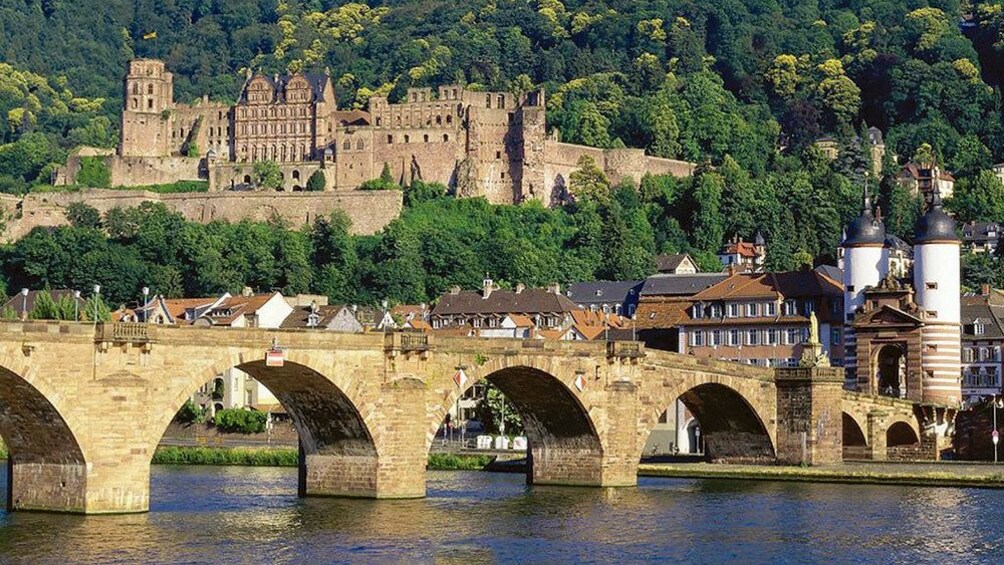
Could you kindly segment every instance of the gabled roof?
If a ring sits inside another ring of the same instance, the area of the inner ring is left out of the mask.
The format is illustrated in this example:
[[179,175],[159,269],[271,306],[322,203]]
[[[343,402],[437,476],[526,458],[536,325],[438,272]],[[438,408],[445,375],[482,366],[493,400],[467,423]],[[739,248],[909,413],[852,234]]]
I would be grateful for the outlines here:
[[525,289],[518,293],[508,290],[493,290],[486,299],[480,291],[462,291],[456,294],[450,293],[443,294],[432,312],[432,316],[484,314],[505,314],[514,313],[527,314],[550,313],[567,313],[579,308],[565,295],[542,289]]
[[693,299],[705,301],[739,299],[805,298],[827,296],[835,297],[844,295],[841,284],[815,271],[790,271],[775,273],[744,273],[732,275],[721,282],[695,295]]
[[185,321],[185,313],[191,309],[194,313],[192,321],[218,302],[225,300],[231,296],[225,293],[223,296],[215,297],[192,298],[180,299],[164,299],[164,306],[171,317],[177,322]]
[[742,257],[753,258],[757,257],[757,253],[755,243],[739,241],[726,244],[719,253],[719,255],[732,255],[736,254],[742,256]]
[[900,309],[887,305],[883,305],[878,308],[857,316],[853,323],[853,327],[874,326],[899,327],[904,327],[911,328],[924,325],[924,320]]
[[838,282],[843,281],[843,270],[835,266],[829,265],[819,265],[814,270],[832,280]]
[[722,281],[729,276],[725,273],[698,273],[694,274],[663,274],[653,275],[645,280],[641,290],[641,296],[691,296]]
[[[310,327],[309,322],[312,306],[300,306],[295,308],[281,323],[280,327],[289,329],[298,328],[306,328]],[[324,328],[343,310],[348,311],[346,306],[342,304],[316,306],[316,312],[318,319],[315,327]]]
[[[243,103],[247,101],[247,86],[252,81],[262,78],[266,80],[273,90],[275,102],[281,102],[285,100],[285,96],[286,88],[291,79],[298,75],[294,74],[288,74],[271,77],[264,74],[256,74],[247,81],[241,92],[238,103]],[[313,95],[313,101],[318,102],[324,101],[324,92],[326,84],[329,78],[326,74],[320,73],[305,72],[300,74],[307,80]]]
[[690,302],[675,300],[643,299],[639,304],[635,317],[638,329],[665,328],[676,327],[687,319],[687,312]]
[[692,264],[694,263],[688,254],[660,254],[655,257],[657,271],[663,273],[670,273],[676,270],[684,261],[689,260]]
[[[978,296],[962,296],[961,311],[962,338],[972,340],[989,340],[1004,339],[1004,306],[994,303],[990,296],[976,295]],[[973,331],[973,325],[978,321],[983,324],[984,332],[977,336]]]

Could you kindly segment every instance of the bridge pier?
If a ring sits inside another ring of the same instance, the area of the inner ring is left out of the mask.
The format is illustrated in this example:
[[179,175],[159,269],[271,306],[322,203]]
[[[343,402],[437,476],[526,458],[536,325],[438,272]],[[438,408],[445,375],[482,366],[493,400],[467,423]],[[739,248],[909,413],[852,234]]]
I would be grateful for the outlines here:
[[8,474],[7,490],[8,494],[7,511],[20,510],[30,510],[81,513],[86,512],[88,495],[86,487],[86,465],[71,463],[60,464],[56,463],[18,463],[9,457],[7,466]]
[[779,463],[816,465],[838,463],[842,461],[842,388],[844,376],[842,368],[826,367],[778,368],[775,373],[775,382],[777,390],[777,459]]

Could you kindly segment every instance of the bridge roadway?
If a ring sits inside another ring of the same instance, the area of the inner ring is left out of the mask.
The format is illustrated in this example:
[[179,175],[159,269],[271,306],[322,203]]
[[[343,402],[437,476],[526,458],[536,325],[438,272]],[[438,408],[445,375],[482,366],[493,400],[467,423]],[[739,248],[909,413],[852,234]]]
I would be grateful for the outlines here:
[[[389,498],[424,497],[426,459],[435,434],[451,405],[480,378],[497,385],[521,414],[530,444],[528,482],[535,484],[613,486],[633,486],[644,442],[660,416],[679,396],[701,423],[708,458],[724,462],[832,463],[840,460],[844,422],[866,420],[869,432],[862,442],[876,448],[882,422],[850,394],[841,392],[842,371],[828,368],[772,370],[646,349],[637,342],[589,342],[448,338],[414,333],[356,334],[302,330],[235,329],[34,321],[0,323],[0,433],[9,447],[9,508],[87,513],[140,512],[148,510],[150,459],[167,426],[184,402],[204,384],[235,366],[266,385],[290,413],[301,443],[300,494]],[[282,367],[266,366],[265,353],[275,341],[285,351]]]

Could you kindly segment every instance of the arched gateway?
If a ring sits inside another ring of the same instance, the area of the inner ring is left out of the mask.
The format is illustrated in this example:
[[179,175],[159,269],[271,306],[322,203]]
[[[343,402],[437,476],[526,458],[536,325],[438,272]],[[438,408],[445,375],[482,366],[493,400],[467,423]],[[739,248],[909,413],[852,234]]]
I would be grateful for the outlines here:
[[[302,452],[300,494],[400,498],[425,496],[425,462],[437,428],[456,399],[481,378],[495,383],[521,412],[529,440],[530,482],[538,484],[609,486],[633,486],[642,449],[660,414],[679,397],[701,421],[708,458],[719,461],[824,462],[840,458],[842,373],[837,369],[775,371],[651,350],[633,342],[546,342],[539,340],[440,338],[421,333],[347,334],[325,331],[174,327],[140,324],[89,324],[62,322],[0,322],[0,433],[11,448],[12,505],[16,508],[92,513],[148,510],[150,461],[159,440],[178,409],[199,387],[227,369],[238,367],[268,387],[288,411],[299,434]],[[266,351],[276,345],[283,349],[282,364],[265,363]]]

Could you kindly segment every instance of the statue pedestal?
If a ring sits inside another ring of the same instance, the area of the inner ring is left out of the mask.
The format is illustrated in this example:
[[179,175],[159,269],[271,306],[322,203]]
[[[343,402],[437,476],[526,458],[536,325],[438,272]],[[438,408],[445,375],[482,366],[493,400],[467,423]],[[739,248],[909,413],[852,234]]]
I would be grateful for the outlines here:
[[830,367],[830,362],[828,357],[823,350],[821,343],[810,343],[803,344],[802,354],[799,365],[801,367]]

